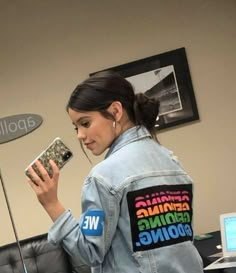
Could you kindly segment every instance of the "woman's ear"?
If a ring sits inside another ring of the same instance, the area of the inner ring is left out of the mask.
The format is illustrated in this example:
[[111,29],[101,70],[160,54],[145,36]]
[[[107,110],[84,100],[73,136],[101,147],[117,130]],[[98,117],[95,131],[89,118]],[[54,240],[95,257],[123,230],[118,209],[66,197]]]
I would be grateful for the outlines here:
[[110,113],[114,116],[115,121],[119,122],[122,117],[123,113],[123,107],[121,103],[122,102],[116,101],[114,101],[109,107],[109,109],[108,109]]

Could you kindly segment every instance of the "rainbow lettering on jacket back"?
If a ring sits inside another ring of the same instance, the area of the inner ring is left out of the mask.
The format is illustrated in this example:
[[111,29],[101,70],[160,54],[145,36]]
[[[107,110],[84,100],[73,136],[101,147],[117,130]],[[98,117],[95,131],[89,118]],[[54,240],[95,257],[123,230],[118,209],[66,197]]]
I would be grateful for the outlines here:
[[131,231],[134,251],[139,251],[157,248],[170,245],[189,240],[192,240],[193,234],[191,225],[192,219],[192,184],[186,184],[182,185],[164,185],[151,187],[127,193],[127,199],[129,210],[131,226]]

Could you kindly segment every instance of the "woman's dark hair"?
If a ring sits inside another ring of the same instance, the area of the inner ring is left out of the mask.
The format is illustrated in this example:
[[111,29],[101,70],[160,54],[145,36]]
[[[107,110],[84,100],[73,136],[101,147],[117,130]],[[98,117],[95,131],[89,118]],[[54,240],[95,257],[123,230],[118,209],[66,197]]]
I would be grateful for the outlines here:
[[67,106],[67,112],[69,108],[78,112],[87,111],[98,111],[106,118],[114,120],[114,117],[106,109],[115,101],[119,101],[125,109],[130,120],[136,125],[142,125],[146,127],[154,139],[157,140],[155,129],[156,119],[159,113],[159,101],[153,98],[147,97],[144,93],[135,94],[132,84],[117,73],[110,71],[103,71],[95,74],[88,78],[76,87],[69,99]]

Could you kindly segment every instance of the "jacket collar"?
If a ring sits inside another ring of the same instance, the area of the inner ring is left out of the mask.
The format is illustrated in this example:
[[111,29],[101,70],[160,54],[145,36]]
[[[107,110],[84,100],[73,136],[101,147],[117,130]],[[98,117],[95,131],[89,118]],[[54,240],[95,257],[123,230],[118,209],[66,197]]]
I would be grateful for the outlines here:
[[147,129],[143,126],[135,126],[131,128],[122,133],[119,137],[115,139],[115,140],[110,147],[105,157],[106,158],[110,156],[110,155],[118,150],[124,146],[125,146],[130,143],[141,139],[144,138],[151,138],[151,135]]

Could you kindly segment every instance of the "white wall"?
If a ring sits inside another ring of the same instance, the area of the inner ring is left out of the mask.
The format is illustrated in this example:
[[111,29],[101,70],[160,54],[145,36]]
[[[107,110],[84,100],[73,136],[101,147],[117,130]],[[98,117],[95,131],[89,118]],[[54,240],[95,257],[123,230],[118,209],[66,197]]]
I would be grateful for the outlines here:
[[[33,158],[56,136],[61,136],[74,151],[76,157],[62,170],[59,190],[61,199],[66,207],[71,207],[76,217],[80,216],[80,192],[83,181],[91,166],[81,151],[68,117],[64,109],[68,98],[73,88],[91,72],[122,64],[181,47],[186,48],[194,89],[201,121],[164,131],[159,134],[160,141],[176,153],[189,173],[195,180],[195,233],[212,231],[219,228],[219,213],[235,211],[235,177],[234,173],[236,148],[235,139],[236,127],[234,110],[235,106],[236,27],[236,0],[198,0],[194,1],[184,0],[151,0],[147,1],[135,0],[112,1],[108,0],[93,1],[71,0],[32,1],[28,0],[14,1],[0,0],[0,117],[23,113],[38,113],[45,119],[40,128],[25,137],[0,145],[0,166],[6,181],[8,193],[20,239],[47,232],[52,223],[39,204],[24,175],[24,169]],[[0,204],[1,226],[0,245],[15,241],[2,191],[0,189]],[[95,163],[103,158],[92,158]]]

